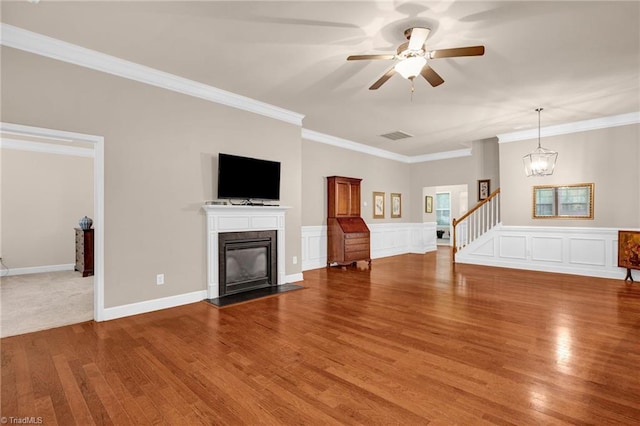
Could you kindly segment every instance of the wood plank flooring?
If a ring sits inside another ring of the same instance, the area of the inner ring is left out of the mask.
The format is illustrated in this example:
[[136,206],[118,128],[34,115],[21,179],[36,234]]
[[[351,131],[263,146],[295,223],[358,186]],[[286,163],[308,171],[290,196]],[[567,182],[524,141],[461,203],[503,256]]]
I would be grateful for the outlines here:
[[204,302],[101,323],[90,322],[2,339],[1,415],[10,420],[32,417],[47,425],[222,424],[471,425],[489,424],[508,425],[640,425],[640,285],[622,281],[467,265],[451,265],[447,247],[425,255],[404,255],[374,260],[372,269],[321,269],[304,272],[303,290],[221,309]]

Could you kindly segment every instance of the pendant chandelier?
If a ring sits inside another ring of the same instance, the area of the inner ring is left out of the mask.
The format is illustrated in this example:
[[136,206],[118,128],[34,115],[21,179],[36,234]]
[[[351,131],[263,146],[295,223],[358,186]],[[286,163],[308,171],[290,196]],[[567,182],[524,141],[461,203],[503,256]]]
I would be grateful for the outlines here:
[[540,140],[540,113],[544,108],[537,108],[538,116],[538,147],[529,154],[523,156],[523,160],[525,171],[527,177],[536,176],[545,176],[552,175],[554,170],[558,154],[557,152],[547,149],[541,147]]

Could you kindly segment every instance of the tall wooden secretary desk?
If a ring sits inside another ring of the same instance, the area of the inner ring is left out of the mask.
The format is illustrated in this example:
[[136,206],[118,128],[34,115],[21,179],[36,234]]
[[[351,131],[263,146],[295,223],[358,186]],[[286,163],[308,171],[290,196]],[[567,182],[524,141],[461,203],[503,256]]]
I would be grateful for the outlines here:
[[358,261],[367,261],[370,268],[371,263],[370,248],[370,231],[361,216],[361,179],[337,176],[329,176],[327,180],[328,207],[327,220],[327,266],[334,264],[342,266],[354,264]]

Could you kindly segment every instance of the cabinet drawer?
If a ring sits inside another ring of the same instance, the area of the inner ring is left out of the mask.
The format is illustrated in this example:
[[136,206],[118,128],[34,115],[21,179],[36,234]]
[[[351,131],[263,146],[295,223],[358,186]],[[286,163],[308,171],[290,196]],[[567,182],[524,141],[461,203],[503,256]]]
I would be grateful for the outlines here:
[[345,239],[351,239],[366,238],[368,239],[369,238],[369,234],[365,232],[361,233],[345,233]]
[[364,242],[366,243],[354,244],[345,244],[345,252],[354,252],[367,251],[369,250],[369,246],[368,242]]
[[362,250],[360,251],[354,251],[346,252],[344,255],[345,261],[367,260],[370,258],[369,254],[369,250]]
[[369,244],[369,238],[353,238],[351,239],[345,239],[345,246],[357,245],[364,244]]

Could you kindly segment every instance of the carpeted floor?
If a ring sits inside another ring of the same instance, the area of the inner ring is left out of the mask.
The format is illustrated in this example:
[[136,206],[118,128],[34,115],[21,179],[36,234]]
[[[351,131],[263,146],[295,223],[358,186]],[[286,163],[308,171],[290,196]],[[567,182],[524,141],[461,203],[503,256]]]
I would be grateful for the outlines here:
[[20,275],[0,278],[0,337],[5,337],[87,321],[93,319],[94,277],[90,276],[83,278],[79,272],[70,271]]

